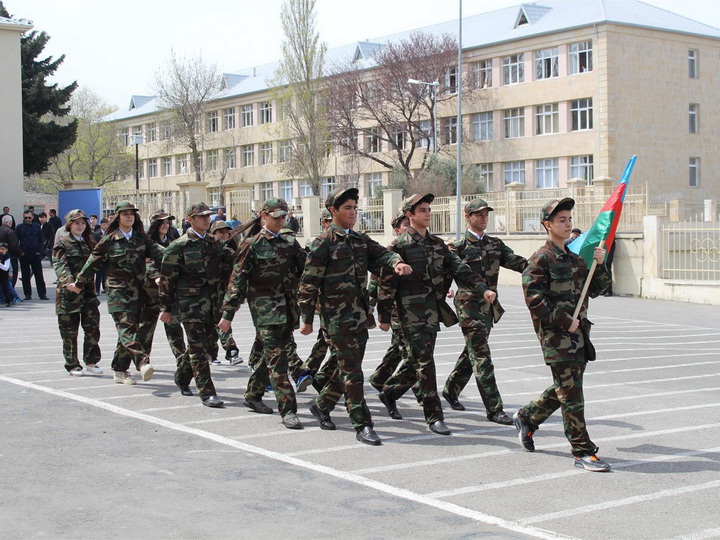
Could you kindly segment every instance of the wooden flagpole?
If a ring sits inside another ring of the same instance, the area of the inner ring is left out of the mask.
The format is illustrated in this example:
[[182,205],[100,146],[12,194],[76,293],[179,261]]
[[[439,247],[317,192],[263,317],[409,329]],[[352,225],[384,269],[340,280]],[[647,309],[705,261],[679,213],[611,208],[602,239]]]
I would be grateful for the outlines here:
[[[572,318],[577,319],[581,310],[590,285],[592,279],[597,266],[597,260],[593,258],[593,262],[590,269],[583,288],[580,299],[576,307],[576,308]],[[597,247],[604,248],[605,240],[602,240]]]

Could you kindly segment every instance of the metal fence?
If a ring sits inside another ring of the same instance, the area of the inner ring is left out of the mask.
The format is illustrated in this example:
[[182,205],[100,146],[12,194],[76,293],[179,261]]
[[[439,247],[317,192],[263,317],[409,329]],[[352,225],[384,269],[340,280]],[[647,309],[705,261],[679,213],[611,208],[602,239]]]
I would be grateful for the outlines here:
[[664,279],[690,281],[713,281],[720,282],[720,222],[683,221],[681,222],[672,222],[661,225],[660,230],[659,247],[660,277]]
[[184,192],[178,191],[154,191],[118,190],[105,188],[103,191],[103,213],[111,213],[120,201],[129,201],[136,205],[139,210],[140,216],[146,224],[153,213],[160,209],[174,216],[180,221],[176,222],[180,224],[185,213],[186,205],[186,201]]
[[360,209],[358,219],[358,224],[356,227],[360,230],[370,233],[382,233],[384,230],[384,208],[382,200],[370,200]]
[[233,219],[238,220],[244,223],[248,221],[252,218],[253,195],[253,190],[249,189],[242,190],[227,191],[225,195],[227,206],[227,215]]

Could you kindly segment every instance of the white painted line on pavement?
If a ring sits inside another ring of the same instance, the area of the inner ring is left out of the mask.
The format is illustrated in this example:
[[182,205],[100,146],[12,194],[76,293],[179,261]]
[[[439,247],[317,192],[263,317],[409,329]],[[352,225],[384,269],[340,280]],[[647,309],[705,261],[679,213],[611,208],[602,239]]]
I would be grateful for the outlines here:
[[667,497],[673,497],[679,495],[720,487],[720,479],[702,484],[698,484],[669,489],[643,495],[630,497],[592,504],[587,506],[577,507],[562,511],[554,512],[530,517],[519,520],[521,523],[529,525],[531,524],[573,516],[584,513],[595,512],[612,508],[640,503]]
[[720,528],[714,528],[712,529],[708,529],[690,534],[678,536],[669,540],[702,540],[716,538],[720,538]]
[[93,399],[84,397],[0,375],[0,380],[60,397],[73,400],[117,414],[160,426],[168,429],[202,438],[240,450],[252,453],[291,465],[336,478],[400,498],[438,509],[485,524],[497,526],[508,530],[538,538],[550,539],[571,538],[564,535],[531,526],[523,526],[517,522],[486,514],[444,501],[439,501],[399,487],[393,486],[348,472],[317,464],[240,442],[217,434],[125,409]]

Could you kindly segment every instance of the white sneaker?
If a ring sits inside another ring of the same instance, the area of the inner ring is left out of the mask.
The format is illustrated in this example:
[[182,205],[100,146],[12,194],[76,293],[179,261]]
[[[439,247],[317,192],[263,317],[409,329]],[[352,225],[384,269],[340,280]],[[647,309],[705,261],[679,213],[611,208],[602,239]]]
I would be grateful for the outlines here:
[[221,365],[221,361],[219,359],[215,358],[210,360],[210,364],[215,365]]
[[151,379],[153,374],[154,374],[154,369],[149,363],[142,365],[140,370],[143,381],[147,382]]
[[103,374],[103,370],[99,367],[95,365],[91,366],[87,366],[86,365],[85,370],[87,374],[96,375],[101,375]]
[[243,363],[243,360],[239,355],[237,351],[233,351],[233,352],[228,360],[229,360],[231,366],[235,366],[240,364]]
[[135,381],[130,373],[126,371],[122,372],[114,371],[114,382],[118,383],[130,385],[135,385],[137,381]]
[[85,375],[85,371],[82,367],[78,367],[76,368],[75,368],[69,372],[69,375],[74,376],[81,377]]

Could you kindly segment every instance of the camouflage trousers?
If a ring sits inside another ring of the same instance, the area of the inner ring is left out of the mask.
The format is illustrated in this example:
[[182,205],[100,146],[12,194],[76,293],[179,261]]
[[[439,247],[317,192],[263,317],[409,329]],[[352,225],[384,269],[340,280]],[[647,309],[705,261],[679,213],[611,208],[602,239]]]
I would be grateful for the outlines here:
[[[160,311],[159,304],[152,304],[143,309],[142,318],[138,332],[138,338],[148,356],[151,354],[154,336]],[[174,314],[169,323],[164,323],[164,329],[172,353],[176,361],[182,356],[186,349],[182,326],[178,321]]]
[[69,372],[81,366],[78,359],[78,341],[79,327],[82,327],[84,335],[83,348],[83,360],[85,364],[97,364],[101,358],[101,351],[99,346],[100,332],[99,326],[100,322],[100,314],[97,305],[84,305],[80,312],[58,315],[58,323],[63,345],[63,354],[65,361],[65,369]]
[[[218,335],[220,344],[225,352],[225,359],[229,360],[231,356],[232,352],[239,352],[239,349],[233,337],[232,328],[227,332],[218,329]],[[210,343],[210,351],[209,351],[211,359],[215,359],[218,358],[219,350],[217,339],[216,341]]]
[[293,329],[289,326],[277,325],[271,325],[260,328],[257,333],[260,337],[263,349],[261,359],[256,363],[256,367],[249,380],[245,394],[245,398],[251,400],[260,400],[265,393],[267,385],[271,383],[278,403],[278,409],[282,417],[289,412],[297,413],[297,405],[294,391],[289,379],[288,370],[288,353],[286,345],[292,334]]
[[348,334],[329,336],[330,346],[335,354],[328,363],[332,373],[317,397],[316,402],[320,409],[328,414],[332,412],[341,396],[345,395],[345,403],[352,425],[356,431],[361,431],[364,427],[373,425],[370,412],[364,398],[362,364],[368,337],[367,329],[353,334]]
[[445,383],[444,390],[452,398],[457,398],[464,388],[473,373],[488,416],[503,409],[503,404],[494,374],[494,366],[492,362],[488,340],[491,328],[475,327],[463,327],[462,330],[466,341],[466,345],[457,361],[456,365]]
[[393,328],[392,332],[390,345],[380,363],[368,380],[369,384],[377,390],[382,391],[383,387],[386,382],[393,374],[401,363],[407,359],[406,348],[402,330],[398,328]]
[[561,409],[565,434],[571,445],[573,455],[578,456],[597,453],[598,448],[591,440],[587,431],[584,412],[583,377],[587,362],[564,362],[550,365],[553,379],[553,385],[546,389],[541,396],[518,411],[519,415],[525,419],[535,430],[559,408]]
[[418,385],[416,396],[422,403],[426,421],[429,424],[444,419],[443,412],[437,390],[436,369],[434,361],[434,349],[437,336],[437,331],[422,329],[403,329],[403,333],[407,346],[408,359],[398,372],[386,381],[382,391],[392,399],[397,400],[417,383]]
[[[285,343],[284,347],[288,360],[288,373],[296,380],[303,370],[303,363],[297,352],[297,344],[291,332]],[[251,349],[250,355],[248,360],[248,364],[251,369],[256,369],[263,356],[263,342],[260,332],[257,331],[255,340]]]
[[303,365],[303,369],[307,370],[314,374],[318,372],[323,361],[327,353],[329,346],[327,334],[325,329],[321,327],[318,333],[316,341],[307,359]]
[[206,321],[182,321],[187,337],[188,346],[186,350],[177,362],[177,368],[174,379],[178,386],[188,386],[194,377],[198,392],[203,399],[217,394],[212,380],[207,353],[209,347],[209,343],[213,340],[217,341],[216,325],[211,320]]
[[111,313],[118,333],[118,339],[115,351],[111,365],[112,371],[121,372],[128,371],[132,362],[138,371],[142,365],[149,362],[149,359],[142,344],[139,339],[139,331],[142,314],[124,311],[126,312],[115,312]]

